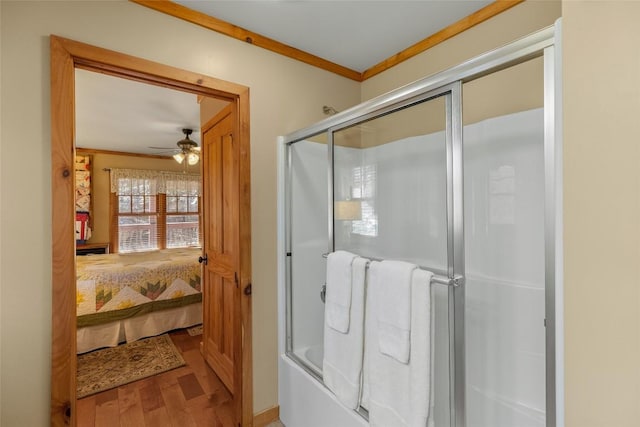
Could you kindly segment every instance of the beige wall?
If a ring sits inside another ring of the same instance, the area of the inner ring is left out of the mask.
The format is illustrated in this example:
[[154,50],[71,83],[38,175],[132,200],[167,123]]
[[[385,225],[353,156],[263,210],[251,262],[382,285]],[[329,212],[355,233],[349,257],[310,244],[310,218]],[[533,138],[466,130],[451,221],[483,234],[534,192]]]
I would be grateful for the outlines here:
[[463,84],[463,119],[464,125],[475,123],[492,117],[496,117],[537,108],[542,108],[544,104],[544,63],[543,58],[539,57]]
[[362,101],[366,100],[401,86],[443,70],[490,50],[501,46],[554,23],[561,13],[561,5],[559,1],[547,1],[529,0],[510,9],[491,19],[468,30],[461,34],[438,45],[419,55],[408,60],[385,72],[371,78],[362,83]]
[[[174,171],[180,172],[184,170],[184,166],[171,158],[163,159],[111,154],[98,153],[92,154],[92,159],[92,237],[87,241],[90,243],[108,243],[110,238],[109,229],[110,183],[110,174],[103,169],[107,168],[119,168],[140,169]],[[189,168],[189,173],[199,173],[199,164]]]
[[[553,24],[561,13],[561,3],[557,1],[543,1],[529,0],[399,65],[362,83],[362,102],[401,86],[443,70]],[[489,118],[531,109],[543,106],[543,58],[538,58],[464,84],[463,93],[463,116],[465,125]],[[361,136],[361,146],[367,147],[412,135],[436,132],[444,129],[444,102],[431,102],[364,124],[363,129],[377,127],[369,138],[364,130]],[[387,122],[393,122],[393,126],[387,126]]]
[[640,425],[640,122],[640,2],[610,1],[576,2],[567,1],[563,3],[564,71],[564,208],[566,399],[566,425],[572,427],[628,427]]
[[[465,126],[486,119],[543,107],[544,97],[543,57],[539,57],[463,84],[463,120]],[[440,97],[411,107],[341,131],[334,135],[334,144],[353,147],[367,148],[413,136],[429,134],[444,130],[446,123],[444,98]],[[554,12],[549,19],[557,16]]]
[[0,204],[16,208],[3,212],[0,225],[2,258],[0,262],[1,324],[1,425],[6,426],[44,426],[49,424],[50,339],[51,335],[51,228],[49,72],[49,35],[54,34],[242,84],[250,87],[253,262],[254,407],[256,412],[277,404],[276,210],[276,137],[323,119],[322,105],[333,105],[342,109],[359,103],[359,84],[352,81],[128,2],[66,2],[1,1],[2,109],[1,124],[2,150]]

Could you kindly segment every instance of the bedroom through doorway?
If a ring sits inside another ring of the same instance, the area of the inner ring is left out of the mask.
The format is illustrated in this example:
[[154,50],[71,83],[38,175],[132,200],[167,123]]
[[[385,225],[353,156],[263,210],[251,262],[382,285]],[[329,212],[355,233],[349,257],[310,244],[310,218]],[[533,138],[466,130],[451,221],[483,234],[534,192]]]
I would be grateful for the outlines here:
[[[179,399],[172,399],[171,393],[180,392],[184,401],[201,402],[179,410],[181,416],[192,411],[195,425],[210,424],[200,403],[216,401],[227,409],[217,412],[230,421],[250,425],[252,416],[250,333],[250,294],[242,292],[250,282],[250,233],[248,119],[248,88],[53,36],[51,37],[52,84],[53,274],[52,425],[87,425],[99,406],[112,409],[123,397],[138,418],[169,415]],[[142,381],[142,386],[156,386],[169,376],[177,386],[145,413],[140,382],[101,390],[94,384],[81,393],[76,374],[76,353],[91,355],[106,349],[123,349],[122,341],[138,347],[136,357],[144,356],[147,337],[160,337],[185,365]],[[203,323],[203,335],[189,334],[187,329]],[[215,362],[222,357],[228,359],[224,372]],[[235,312],[234,321],[225,324],[220,319]],[[203,147],[204,138],[212,139],[208,149]],[[226,246],[218,244],[220,234],[225,237]],[[225,222],[216,220],[223,209]],[[229,270],[236,286],[230,286]],[[75,402],[82,394],[86,400]]]
[[[230,398],[220,381],[206,365],[199,350],[202,339],[202,272],[198,259],[202,253],[202,194],[201,129],[230,102],[79,69],[75,70],[76,131],[75,184],[77,305],[78,425],[93,425],[96,418],[119,419],[120,413],[114,409],[127,405],[128,419],[142,425],[157,418],[193,417],[195,423],[213,420],[217,414],[230,417],[224,406]],[[219,395],[220,408],[210,414],[203,410],[201,401],[214,394]],[[174,404],[166,405],[165,400],[185,402],[177,412]],[[151,405],[146,403],[152,395],[161,396]]]
[[[76,142],[75,169],[75,224],[77,291],[77,353],[80,354],[202,323],[201,268],[197,261],[202,251],[202,197],[201,192],[200,129],[229,102],[80,69],[75,69],[75,138]],[[188,140],[193,143],[184,149],[178,145]],[[190,131],[190,135],[183,135],[182,129]]]

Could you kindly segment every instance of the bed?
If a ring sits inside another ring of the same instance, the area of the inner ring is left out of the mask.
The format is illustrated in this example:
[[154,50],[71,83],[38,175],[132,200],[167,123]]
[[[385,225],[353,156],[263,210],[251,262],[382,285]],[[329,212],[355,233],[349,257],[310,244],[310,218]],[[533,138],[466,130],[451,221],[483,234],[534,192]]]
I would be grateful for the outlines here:
[[170,249],[141,253],[92,255],[76,258],[77,277],[77,354],[105,347],[113,347],[122,342],[131,342],[145,337],[157,335],[175,329],[189,327],[202,322],[201,267],[197,260],[202,251],[198,248]]

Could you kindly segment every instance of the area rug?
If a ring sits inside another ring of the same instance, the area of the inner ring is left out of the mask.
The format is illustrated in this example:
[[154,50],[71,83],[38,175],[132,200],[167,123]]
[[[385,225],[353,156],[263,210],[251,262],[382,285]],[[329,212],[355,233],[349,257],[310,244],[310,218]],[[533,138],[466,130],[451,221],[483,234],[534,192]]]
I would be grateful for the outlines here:
[[81,398],[126,384],[182,366],[186,364],[168,334],[147,338],[115,347],[103,349],[84,354],[78,356],[77,365],[77,397]]
[[188,334],[191,336],[193,336],[202,335],[203,331],[203,329],[202,325],[198,325],[187,329]]

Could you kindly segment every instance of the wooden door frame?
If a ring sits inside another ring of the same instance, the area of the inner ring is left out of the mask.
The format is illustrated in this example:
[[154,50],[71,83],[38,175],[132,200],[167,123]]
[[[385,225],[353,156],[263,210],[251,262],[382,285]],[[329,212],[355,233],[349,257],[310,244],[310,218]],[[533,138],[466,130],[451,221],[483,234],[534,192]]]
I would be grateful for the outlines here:
[[[249,128],[249,88],[244,86],[52,35],[50,39],[51,75],[51,141],[52,205],[52,313],[51,426],[76,426],[76,304],[74,180],[75,118],[75,69],[79,68],[141,82],[230,101],[235,104],[238,119],[234,126],[240,147],[239,183],[240,267],[239,278],[241,289],[250,289],[251,277],[250,149]],[[234,399],[235,419],[244,427],[250,427],[253,423],[251,301],[250,292],[242,294],[239,308],[242,346],[238,351],[235,378],[241,389]]]

